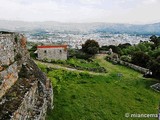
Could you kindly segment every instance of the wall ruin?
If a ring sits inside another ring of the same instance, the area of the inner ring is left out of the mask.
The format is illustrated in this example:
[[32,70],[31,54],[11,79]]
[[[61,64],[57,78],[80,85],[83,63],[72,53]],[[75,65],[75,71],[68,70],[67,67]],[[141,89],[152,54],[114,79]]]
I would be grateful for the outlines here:
[[48,108],[52,108],[53,104],[53,96],[52,85],[45,75],[30,58],[29,54],[26,48],[26,38],[22,35],[17,33],[1,32],[0,33],[0,119],[3,120],[9,120],[7,119],[16,120],[29,120],[27,119],[43,120],[45,119],[46,113]]

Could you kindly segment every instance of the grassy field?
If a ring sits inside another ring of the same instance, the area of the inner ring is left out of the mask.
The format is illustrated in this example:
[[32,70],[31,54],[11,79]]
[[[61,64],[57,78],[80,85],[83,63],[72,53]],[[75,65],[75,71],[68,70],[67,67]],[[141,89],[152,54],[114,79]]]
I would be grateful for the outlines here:
[[88,62],[88,61],[81,59],[72,58],[68,60],[67,59],[67,64],[72,65],[78,66],[83,68],[87,67],[90,68],[94,68],[99,67],[99,64],[97,62],[93,61]]
[[67,60],[50,60],[52,61],[48,60],[44,60],[44,62],[47,62],[60,65],[63,66],[69,67],[71,68],[75,68],[79,70],[94,71],[92,72],[102,73],[106,73],[105,67],[104,69],[102,66],[100,66],[98,62],[94,60],[88,60],[73,58],[71,58]]
[[[108,73],[103,76],[95,76],[84,73],[73,72],[62,70],[50,70],[47,74],[52,80],[54,87],[54,110],[50,111],[47,116],[47,120],[129,120],[133,119],[134,120],[139,118],[125,118],[125,113],[154,114],[158,113],[158,107],[160,98],[158,93],[150,89],[150,84],[151,85],[157,82],[156,80],[143,78],[141,74],[135,71],[125,67],[124,66],[114,65],[104,60],[102,56],[97,56],[96,60],[99,64],[107,69]],[[39,65],[43,71],[46,71],[45,66]],[[121,73],[123,76],[118,78],[117,73]],[[144,118],[150,120],[155,120],[158,118]],[[140,117],[139,120],[144,120]]]

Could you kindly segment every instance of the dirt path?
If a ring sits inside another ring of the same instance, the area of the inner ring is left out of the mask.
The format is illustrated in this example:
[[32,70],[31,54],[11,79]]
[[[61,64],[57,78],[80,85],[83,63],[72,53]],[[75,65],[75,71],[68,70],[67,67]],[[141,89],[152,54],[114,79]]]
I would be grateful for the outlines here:
[[51,63],[42,62],[37,60],[33,60],[36,62],[34,63],[38,63],[46,65],[48,67],[59,69],[62,69],[71,71],[84,72],[88,72],[89,74],[96,75],[105,75],[105,73],[99,73],[87,71],[80,70],[72,68],[70,68],[63,66]]

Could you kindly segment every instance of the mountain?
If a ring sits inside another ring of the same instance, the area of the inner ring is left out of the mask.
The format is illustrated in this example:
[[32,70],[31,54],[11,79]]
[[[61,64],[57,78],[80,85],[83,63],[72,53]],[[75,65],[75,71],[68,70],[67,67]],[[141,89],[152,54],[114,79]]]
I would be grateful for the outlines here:
[[138,25],[132,24],[125,24],[107,23],[64,23],[48,21],[46,22],[30,22],[18,21],[14,21],[0,20],[0,30],[16,31],[20,32],[29,31],[35,31],[39,30],[44,31],[52,31],[69,32],[90,32],[97,32],[114,33],[119,33],[136,34],[153,34],[160,35],[160,23]]
[[98,26],[98,29],[97,27],[96,32],[103,32],[116,33],[120,33],[135,34],[149,34],[149,35],[153,34],[160,35],[160,23],[155,23],[153,24],[138,25],[126,24],[105,24]]

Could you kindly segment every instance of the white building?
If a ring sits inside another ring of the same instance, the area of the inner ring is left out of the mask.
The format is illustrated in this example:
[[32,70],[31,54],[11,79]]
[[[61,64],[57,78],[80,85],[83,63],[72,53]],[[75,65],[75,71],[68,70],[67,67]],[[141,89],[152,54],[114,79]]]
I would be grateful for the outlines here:
[[67,60],[67,45],[54,45],[50,46],[46,45],[47,46],[37,46],[37,55],[39,56],[37,56],[39,60],[48,59],[49,59],[52,60],[50,59],[57,60]]

